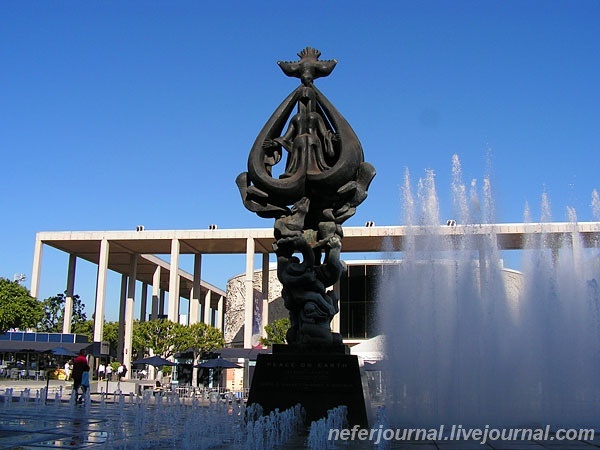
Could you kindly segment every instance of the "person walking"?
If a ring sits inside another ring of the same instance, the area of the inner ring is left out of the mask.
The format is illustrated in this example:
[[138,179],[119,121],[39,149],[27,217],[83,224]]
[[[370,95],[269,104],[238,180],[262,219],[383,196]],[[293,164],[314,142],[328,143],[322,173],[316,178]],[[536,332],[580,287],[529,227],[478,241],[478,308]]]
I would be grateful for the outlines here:
[[[78,403],[82,403],[85,395],[89,386],[89,374],[90,368],[86,356],[85,350],[82,349],[74,360],[73,367],[71,375],[74,383],[73,388]],[[80,387],[82,391],[81,395],[79,395],[79,391]]]
[[113,369],[109,361],[106,366],[106,376],[108,380],[108,381],[112,381],[112,377]]
[[104,379],[106,367],[104,364],[105,363],[100,362],[98,369],[98,379],[99,381],[103,381]]
[[127,367],[126,367],[123,362],[119,367],[117,372],[118,374],[118,381],[120,381],[125,378],[128,371]]
[[72,368],[70,360],[69,360],[65,363],[64,368],[65,376],[65,380],[68,381],[72,378],[71,377]]

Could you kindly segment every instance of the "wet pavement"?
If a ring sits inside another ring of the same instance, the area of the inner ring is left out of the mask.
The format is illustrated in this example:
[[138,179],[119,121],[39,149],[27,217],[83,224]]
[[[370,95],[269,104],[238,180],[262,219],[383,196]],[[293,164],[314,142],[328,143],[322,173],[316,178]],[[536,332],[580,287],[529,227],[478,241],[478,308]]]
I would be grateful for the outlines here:
[[[254,448],[263,448],[254,436],[251,440],[241,417],[242,406],[222,404],[214,405],[188,399],[154,397],[146,394],[144,398],[133,396],[103,396],[96,394],[84,405],[78,405],[71,401],[71,383],[53,380],[49,384],[48,399],[42,398],[46,382],[0,382],[0,449],[118,449],[155,449]],[[587,450],[600,449],[600,432],[592,439],[568,441],[558,439],[557,435],[550,433],[545,440],[509,441],[490,441],[483,444],[476,440],[458,441],[449,439],[447,435],[436,441],[385,441],[381,438],[379,447],[374,445],[375,440],[351,440],[328,442],[325,437],[310,447],[306,433],[297,435],[273,448],[297,449],[312,448],[366,449],[373,448],[424,450],[468,450],[472,449],[499,450]],[[12,402],[7,401],[7,388],[12,389]]]

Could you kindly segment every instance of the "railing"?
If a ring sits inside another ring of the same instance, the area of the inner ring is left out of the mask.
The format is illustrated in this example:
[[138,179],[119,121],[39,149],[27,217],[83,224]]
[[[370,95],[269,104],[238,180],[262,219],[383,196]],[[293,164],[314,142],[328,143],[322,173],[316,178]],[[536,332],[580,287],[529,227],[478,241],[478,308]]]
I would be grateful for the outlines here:
[[33,380],[37,381],[45,379],[45,370],[29,369],[12,368],[4,367],[0,367],[0,378],[22,381],[23,380]]

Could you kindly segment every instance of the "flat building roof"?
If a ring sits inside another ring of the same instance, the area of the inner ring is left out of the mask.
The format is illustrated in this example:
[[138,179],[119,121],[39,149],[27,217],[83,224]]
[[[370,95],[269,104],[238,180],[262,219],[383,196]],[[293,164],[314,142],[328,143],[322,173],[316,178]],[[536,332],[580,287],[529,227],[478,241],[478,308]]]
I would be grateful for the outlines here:
[[[131,254],[138,254],[137,279],[150,285],[157,266],[161,266],[161,287],[168,288],[170,264],[156,255],[170,255],[173,240],[179,240],[179,254],[246,254],[248,238],[253,238],[256,253],[273,253],[273,228],[253,229],[166,230],[112,231],[81,231],[37,232],[36,241],[98,265],[101,241],[106,240],[110,243],[108,269],[126,275],[129,270]],[[499,250],[516,250],[528,247],[539,247],[558,248],[575,233],[579,237],[582,247],[597,247],[600,239],[600,222],[523,223],[423,226],[379,226],[345,227],[342,248],[344,253],[403,251],[410,240],[417,246],[432,234],[448,237],[439,241],[439,250],[459,248],[464,239],[482,238],[487,237],[495,239]],[[192,276],[180,269],[182,297],[192,286]],[[209,290],[219,295],[224,295],[224,291],[202,280],[201,285],[202,290]]]

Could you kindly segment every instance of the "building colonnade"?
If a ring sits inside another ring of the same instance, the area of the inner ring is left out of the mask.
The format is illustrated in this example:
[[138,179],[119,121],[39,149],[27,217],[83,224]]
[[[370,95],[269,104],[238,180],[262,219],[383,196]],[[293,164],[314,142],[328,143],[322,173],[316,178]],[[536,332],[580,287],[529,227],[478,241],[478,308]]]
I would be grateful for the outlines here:
[[[254,229],[163,230],[146,230],[140,226],[136,231],[84,231],[38,232],[36,236],[30,292],[38,298],[43,246],[48,245],[69,254],[66,293],[65,327],[63,331],[68,333],[72,309],[77,258],[98,265],[95,300],[94,342],[102,341],[103,321],[104,316],[108,269],[122,275],[119,321],[122,332],[122,353],[118,354],[127,365],[131,360],[131,341],[137,280],[142,283],[140,320],[144,320],[148,312],[148,288],[152,286],[150,318],[165,317],[165,299],[167,304],[166,318],[179,323],[179,309],[181,297],[190,299],[188,325],[200,320],[223,330],[226,315],[223,290],[201,280],[202,256],[206,254],[245,254],[244,296],[244,348],[251,348],[254,295],[255,256],[262,255],[262,284],[260,288],[263,301],[262,327],[268,323],[268,290],[269,256],[273,251],[273,230],[268,228]],[[546,247],[554,251],[564,245],[570,246],[574,253],[581,248],[597,247],[600,240],[600,222],[561,223],[457,224],[435,227],[439,237],[440,251],[450,248],[461,248],[463,241],[490,240],[497,250],[514,250],[526,248]],[[407,250],[407,246],[419,247],[431,234],[430,227],[409,226],[345,227],[343,244],[344,252],[367,252],[380,253],[391,245],[399,252]],[[188,273],[178,268],[181,254],[194,255],[193,274]],[[335,317],[332,329],[339,330],[339,316]],[[169,263],[154,255],[170,255]],[[229,266],[232,274],[244,272]]]
[[[118,270],[121,274],[121,282],[119,308],[119,331],[117,356],[126,366],[130,368],[132,351],[132,337],[136,292],[141,281],[139,317],[140,321],[162,318],[187,325],[202,322],[222,330],[224,326],[225,292],[201,280],[202,253],[195,253],[193,275],[179,269],[180,240],[174,237],[171,241],[171,264],[151,254],[130,253],[126,270]],[[112,243],[110,238],[104,236],[99,242],[97,255],[93,257],[86,253],[79,256],[77,251],[69,253],[65,293],[65,307],[62,333],[70,333],[73,310],[73,301],[78,257],[98,263],[98,268],[95,294],[93,341],[98,342],[102,341],[106,303],[107,282]],[[38,298],[44,243],[44,233],[38,233],[35,245],[30,291],[32,296]],[[139,268],[143,265],[146,270],[148,266],[154,267],[150,282],[140,276]],[[181,297],[189,299],[189,308],[187,317],[180,315]],[[168,281],[165,286],[165,277]]]

